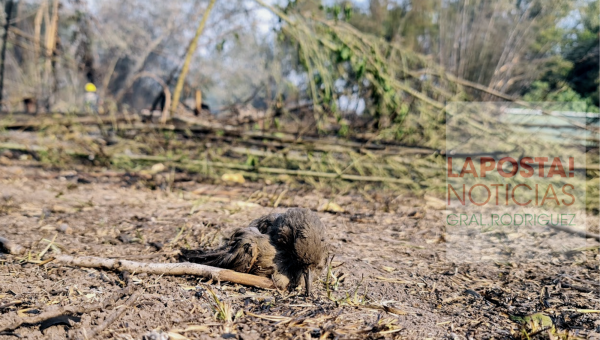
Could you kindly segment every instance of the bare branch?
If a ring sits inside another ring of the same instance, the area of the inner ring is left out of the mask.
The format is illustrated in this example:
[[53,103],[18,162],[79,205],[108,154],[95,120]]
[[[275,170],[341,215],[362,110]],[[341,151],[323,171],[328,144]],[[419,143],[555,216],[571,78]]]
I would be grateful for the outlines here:
[[66,255],[60,255],[55,258],[55,262],[65,265],[89,268],[102,268],[111,270],[163,275],[194,275],[203,277],[209,279],[213,279],[262,288],[273,289],[274,285],[270,279],[253,275],[241,273],[226,269],[191,263],[146,263],[123,260],[111,259],[96,257],[77,257]]

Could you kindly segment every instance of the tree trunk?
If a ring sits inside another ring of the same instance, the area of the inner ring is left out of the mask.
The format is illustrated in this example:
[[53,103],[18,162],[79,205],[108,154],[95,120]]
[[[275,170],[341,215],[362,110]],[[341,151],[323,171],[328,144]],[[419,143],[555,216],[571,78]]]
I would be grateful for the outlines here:
[[53,73],[53,61],[57,39],[58,29],[58,16],[59,0],[54,0],[51,9],[52,11],[51,18],[48,11],[46,31],[45,66],[44,64],[44,76],[42,85],[44,89],[44,101],[46,112],[50,112],[51,98],[54,94],[49,90],[50,78]]
[[186,77],[189,70],[189,66],[193,55],[196,50],[198,40],[202,33],[210,12],[216,1],[217,0],[211,0],[204,14],[198,27],[195,35],[187,51],[184,63],[175,88],[173,96],[171,111],[171,115],[173,115],[177,108],[185,80],[185,76]]
[[4,100],[3,93],[4,76],[5,66],[6,49],[9,29],[10,27],[10,21],[12,16],[13,0],[6,0],[5,6],[6,22],[4,28],[4,33],[1,53],[0,70],[0,105],[2,105]]

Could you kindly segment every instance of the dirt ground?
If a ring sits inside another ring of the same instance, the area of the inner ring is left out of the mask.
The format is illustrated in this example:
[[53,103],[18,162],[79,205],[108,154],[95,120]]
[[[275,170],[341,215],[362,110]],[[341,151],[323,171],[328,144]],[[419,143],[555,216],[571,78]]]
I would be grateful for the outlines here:
[[[522,327],[535,331],[535,325],[511,320],[510,316],[524,316],[542,312],[551,318],[558,334],[572,338],[600,338],[600,281],[598,244],[589,240],[586,247],[523,261],[494,261],[454,263],[447,260],[443,212],[437,203],[405,195],[392,197],[370,193],[334,196],[306,189],[296,189],[256,182],[228,186],[196,182],[193,178],[175,182],[171,190],[149,189],[148,180],[133,174],[122,174],[87,168],[65,172],[46,170],[27,160],[11,160],[0,167],[0,235],[27,248],[30,256],[0,255],[0,329],[21,317],[27,318],[59,306],[80,305],[100,301],[123,287],[123,278],[115,272],[64,266],[53,262],[42,265],[35,263],[58,253],[97,256],[149,262],[176,262],[178,248],[215,247],[233,230],[262,215],[294,206],[302,206],[318,211],[329,202],[336,203],[318,214],[326,226],[334,257],[328,295],[323,272],[312,297],[240,286],[224,282],[211,282],[195,277],[174,277],[131,273],[135,289],[141,292],[140,298],[96,338],[137,339],[147,338],[196,339],[214,338],[273,339],[451,338],[456,339],[514,338]],[[65,339],[71,332],[94,329],[117,308],[112,306],[107,309],[33,325],[25,325],[0,335],[0,339]],[[209,287],[224,304],[231,304],[232,322],[220,321]],[[548,339],[548,330],[531,336]],[[516,246],[512,251],[516,255],[527,250]],[[587,219],[597,224],[597,216]]]

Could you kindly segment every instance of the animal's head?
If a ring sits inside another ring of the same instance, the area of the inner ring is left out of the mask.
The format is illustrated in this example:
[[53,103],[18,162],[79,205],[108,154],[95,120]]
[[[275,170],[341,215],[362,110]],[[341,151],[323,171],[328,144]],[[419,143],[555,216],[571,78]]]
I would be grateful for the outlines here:
[[292,208],[278,218],[279,228],[282,231],[281,236],[293,254],[295,264],[304,276],[306,289],[308,294],[310,289],[311,274],[321,272],[326,262],[328,252],[325,237],[325,229],[317,214],[307,209],[299,208]]

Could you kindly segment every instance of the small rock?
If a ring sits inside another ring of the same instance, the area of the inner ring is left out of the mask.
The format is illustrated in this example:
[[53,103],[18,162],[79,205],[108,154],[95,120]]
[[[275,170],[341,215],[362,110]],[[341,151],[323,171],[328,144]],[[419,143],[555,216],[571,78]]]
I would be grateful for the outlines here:
[[147,333],[144,335],[142,337],[143,340],[168,340],[169,338],[168,334],[166,333],[152,331],[148,333]]
[[225,181],[226,182],[230,182],[242,184],[246,182],[242,173],[226,173],[222,175],[221,180]]
[[152,174],[156,174],[164,171],[167,168],[161,163],[157,163],[152,166],[150,172]]
[[238,338],[236,334],[230,333],[225,333],[220,336],[224,339],[236,339]]
[[109,238],[105,241],[112,245],[118,245],[119,243],[119,241],[115,239],[111,238]]
[[68,234],[72,234],[73,233],[73,229],[67,224],[63,224],[65,223],[61,224],[55,229],[58,231],[62,233]]
[[130,235],[124,234],[120,234],[117,239],[124,243],[130,243],[134,240],[133,239]]
[[161,242],[157,241],[155,242],[151,242],[148,244],[156,249],[156,251],[160,251],[164,246],[165,245]]
[[237,291],[241,294],[245,294],[246,293],[246,289],[243,287],[242,287]]
[[77,179],[77,183],[85,184],[89,184],[93,182],[94,181],[90,178],[82,176],[78,176]]
[[345,211],[341,206],[333,202],[327,202],[320,207],[319,207],[318,211],[322,212],[339,213],[344,213]]
[[52,205],[51,211],[54,213],[66,213],[68,210],[68,208],[63,206],[58,205],[54,205],[53,207]]

